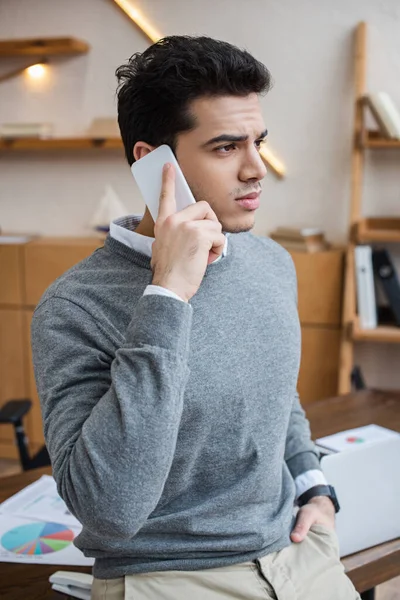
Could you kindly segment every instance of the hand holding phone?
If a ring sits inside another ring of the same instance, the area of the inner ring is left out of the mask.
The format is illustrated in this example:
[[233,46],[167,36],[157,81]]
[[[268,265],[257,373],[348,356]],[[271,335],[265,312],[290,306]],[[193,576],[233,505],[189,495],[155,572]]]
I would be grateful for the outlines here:
[[174,292],[187,303],[197,291],[201,284],[207,265],[221,255],[225,244],[225,237],[222,232],[222,227],[215,214],[208,203],[203,201],[192,204],[177,212],[177,206],[175,190],[175,170],[173,165],[169,164],[167,168],[163,169],[158,212],[155,222],[155,241],[152,248],[152,254],[153,284],[161,286]]
[[159,201],[161,193],[163,168],[166,163],[172,164],[175,171],[175,188],[176,210],[179,211],[194,203],[195,205],[195,200],[188,184],[172,151],[170,147],[164,144],[149,153],[144,157],[133,163],[131,170],[140,190],[154,222],[156,221],[158,215]]

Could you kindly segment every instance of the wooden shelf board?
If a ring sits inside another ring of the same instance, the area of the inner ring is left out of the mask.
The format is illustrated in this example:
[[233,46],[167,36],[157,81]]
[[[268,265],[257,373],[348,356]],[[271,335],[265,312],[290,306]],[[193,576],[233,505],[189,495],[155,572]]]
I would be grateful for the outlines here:
[[0,151],[35,151],[58,150],[75,150],[98,149],[123,149],[122,138],[116,137],[114,138],[52,138],[46,139],[28,138],[0,139]]
[[400,243],[400,217],[378,217],[374,218],[366,218],[361,220],[356,227],[356,239],[358,243],[379,242],[385,243],[386,242],[396,242]]
[[400,149],[400,139],[396,139],[386,138],[382,136],[376,131],[368,131],[365,138],[362,143],[363,147],[368,148],[375,149],[380,148],[385,149],[389,149],[393,148]]
[[0,40],[0,57],[31,56],[45,57],[53,55],[80,54],[88,52],[90,47],[86,42],[70,37],[63,37],[61,38],[38,38],[7,40]]
[[359,328],[356,323],[353,327],[352,335],[352,339],[356,341],[369,341],[373,342],[394,343],[400,343],[400,327],[380,326],[374,329],[370,329],[364,330]]

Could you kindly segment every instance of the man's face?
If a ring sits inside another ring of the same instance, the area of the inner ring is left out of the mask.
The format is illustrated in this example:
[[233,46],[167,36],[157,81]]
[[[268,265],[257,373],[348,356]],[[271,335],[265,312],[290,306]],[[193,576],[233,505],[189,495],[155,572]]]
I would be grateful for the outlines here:
[[[261,181],[266,174],[266,168],[259,154],[261,140],[266,136],[266,128],[262,117],[258,97],[255,93],[244,97],[229,96],[200,98],[191,103],[190,109],[196,119],[196,128],[178,135],[176,149],[176,156],[185,177],[197,201],[207,201],[215,212],[225,232],[237,233],[250,230],[254,227],[255,211],[258,205],[258,196],[261,191]],[[237,199],[257,195],[255,199],[239,200]]]

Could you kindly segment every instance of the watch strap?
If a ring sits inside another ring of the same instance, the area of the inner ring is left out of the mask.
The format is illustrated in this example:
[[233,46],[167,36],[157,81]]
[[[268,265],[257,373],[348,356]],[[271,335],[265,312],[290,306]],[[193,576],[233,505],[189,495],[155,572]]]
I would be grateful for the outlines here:
[[298,497],[297,502],[299,506],[303,506],[308,503],[311,498],[321,496],[325,496],[330,498],[334,506],[336,514],[340,510],[340,506],[334,489],[331,485],[317,485],[310,488],[305,492]]

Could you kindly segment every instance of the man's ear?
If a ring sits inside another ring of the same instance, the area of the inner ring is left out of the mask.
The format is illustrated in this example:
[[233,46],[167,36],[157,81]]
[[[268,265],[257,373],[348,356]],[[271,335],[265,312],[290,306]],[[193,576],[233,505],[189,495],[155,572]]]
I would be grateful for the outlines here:
[[133,151],[133,155],[135,159],[135,160],[139,160],[155,149],[157,147],[148,144],[145,142],[140,141],[135,144]]

